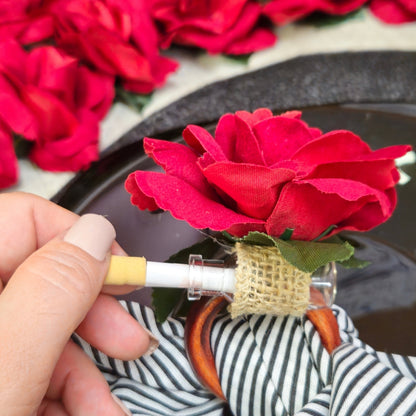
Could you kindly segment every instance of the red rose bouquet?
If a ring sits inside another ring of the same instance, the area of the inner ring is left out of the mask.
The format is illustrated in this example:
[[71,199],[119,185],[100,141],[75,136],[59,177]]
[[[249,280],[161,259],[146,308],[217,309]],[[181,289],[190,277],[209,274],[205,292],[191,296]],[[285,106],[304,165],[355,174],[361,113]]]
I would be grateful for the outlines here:
[[[391,216],[396,204],[395,185],[400,178],[394,160],[409,151],[409,146],[399,145],[373,150],[359,137],[350,131],[338,130],[323,134],[319,129],[308,126],[301,118],[301,112],[294,111],[275,116],[267,109],[259,109],[252,113],[241,111],[220,117],[214,136],[201,127],[190,125],[183,132],[184,144],[145,138],[144,147],[147,154],[164,169],[165,173],[140,171],[130,174],[126,182],[126,189],[131,195],[131,201],[141,209],[155,210],[159,208],[170,211],[175,218],[186,221],[194,228],[226,232],[234,238],[274,244],[300,269],[311,272],[328,261],[345,261],[351,258],[354,249],[343,242],[330,237],[343,230],[366,231],[384,222]],[[320,261],[305,259],[306,249],[309,257],[318,256]]]

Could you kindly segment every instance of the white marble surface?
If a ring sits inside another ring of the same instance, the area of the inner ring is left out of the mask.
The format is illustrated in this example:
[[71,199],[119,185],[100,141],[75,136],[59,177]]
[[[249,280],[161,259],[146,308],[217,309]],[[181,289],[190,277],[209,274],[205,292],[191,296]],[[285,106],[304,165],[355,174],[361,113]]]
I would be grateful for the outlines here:
[[[142,120],[172,102],[210,83],[252,71],[271,64],[284,61],[298,56],[326,52],[339,52],[389,50],[416,51],[416,22],[397,26],[384,24],[376,19],[368,11],[362,11],[353,19],[347,20],[339,24],[320,27],[303,24],[291,24],[276,30],[279,39],[275,46],[252,55],[246,64],[221,56],[195,55],[181,50],[169,53],[180,63],[179,70],[170,77],[166,85],[154,93],[150,102],[140,114],[126,106],[118,103],[114,105],[101,125],[100,140],[100,150],[104,149]],[[5,191],[23,191],[37,194],[49,199],[73,177],[74,173],[52,173],[43,171],[24,159],[20,164],[20,179],[17,185]]]

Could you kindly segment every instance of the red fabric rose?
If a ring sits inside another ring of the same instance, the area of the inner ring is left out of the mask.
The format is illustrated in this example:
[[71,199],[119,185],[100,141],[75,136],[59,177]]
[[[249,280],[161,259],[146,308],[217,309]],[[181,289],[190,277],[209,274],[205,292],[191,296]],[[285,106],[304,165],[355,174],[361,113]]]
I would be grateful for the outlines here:
[[394,24],[398,24],[416,21],[416,0],[372,0],[370,4],[370,9],[373,14],[378,18],[387,23]]
[[0,119],[12,132],[34,142],[30,158],[43,169],[55,171],[75,171],[89,166],[90,162],[98,158],[98,122],[107,112],[114,98],[113,77],[94,73],[85,67],[79,65],[77,60],[52,47],[39,47],[27,53],[15,41],[7,41],[0,44]]
[[221,53],[232,54],[246,54],[266,48],[274,44],[277,37],[268,29],[258,27],[258,23],[261,12],[261,7],[256,1],[248,0],[225,1],[169,0],[151,0],[151,8],[153,17],[163,26],[164,32],[163,46],[167,47],[173,42],[179,44],[196,46],[204,49],[213,54]]
[[126,184],[132,203],[142,209],[154,210],[160,208],[170,211],[175,218],[185,220],[192,226],[199,229],[207,228],[219,231],[226,230],[234,235],[241,236],[251,231],[259,231],[278,237],[288,228],[294,228],[293,239],[311,240],[319,236],[332,225],[338,226],[331,234],[345,229],[363,231],[370,229],[390,218],[396,204],[395,184],[400,178],[393,159],[405,154],[411,148],[402,144],[373,151],[357,136],[350,131],[338,130],[324,134],[318,129],[310,127],[300,119],[301,112],[289,112],[276,117],[267,109],[260,109],[251,114],[244,111],[225,115],[219,120],[214,137],[202,127],[190,125],[183,131],[183,138],[188,145],[146,138],[144,142],[145,150],[167,173],[137,171],[129,175]]
[[361,7],[368,0],[272,0],[267,2],[263,8],[263,13],[272,20],[275,24],[282,25],[298,20],[305,17],[314,12],[321,12],[334,15],[343,15],[351,12]]
[[12,135],[6,125],[0,121],[0,189],[6,188],[15,184],[17,180],[18,174],[18,168],[17,159],[14,151]]
[[41,0],[0,0],[0,40],[4,40],[8,38],[12,38],[16,39],[23,44],[28,44],[42,41],[52,36],[53,32],[53,19],[52,15],[48,14],[45,6],[45,2]]
[[58,45],[74,56],[81,59],[102,72],[121,78],[124,88],[137,93],[150,93],[154,88],[162,86],[165,82],[167,75],[177,69],[177,63],[159,55],[158,46],[158,34],[146,6],[146,0],[127,0],[123,1],[111,0],[57,0],[51,6],[51,10],[56,20],[56,40]]

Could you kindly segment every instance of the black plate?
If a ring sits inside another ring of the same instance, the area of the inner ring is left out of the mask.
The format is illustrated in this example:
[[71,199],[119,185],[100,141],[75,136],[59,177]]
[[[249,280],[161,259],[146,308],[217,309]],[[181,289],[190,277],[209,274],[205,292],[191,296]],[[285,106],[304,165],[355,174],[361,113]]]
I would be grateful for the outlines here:
[[[143,153],[141,139],[146,136],[180,141],[181,132],[186,125],[192,123],[212,129],[221,115],[227,111],[250,110],[263,106],[270,108],[277,113],[289,109],[302,109],[307,122],[324,130],[347,129],[357,133],[374,148],[395,144],[416,144],[416,53],[377,52],[371,53],[320,55],[303,57],[225,81],[213,84],[174,103],[145,120],[120,139],[87,171],[79,174],[53,198],[55,202],[78,213],[93,212],[107,215],[117,229],[118,240],[131,255],[143,255],[152,260],[165,260],[168,256],[200,239],[200,234],[185,223],[172,218],[169,213],[157,213],[141,212],[130,204],[129,196],[124,189],[124,180],[129,173],[137,169],[146,170],[155,169],[154,164]],[[416,311],[412,308],[416,297],[416,271],[414,255],[416,251],[416,227],[413,219],[415,190],[415,164],[402,168],[413,178],[406,185],[398,186],[399,203],[396,212],[387,223],[364,235],[349,235],[356,244],[359,254],[374,262],[371,266],[361,271],[340,270],[337,303],[348,311],[360,331],[360,337],[378,349],[412,355],[416,355],[416,338],[411,327],[416,321]],[[150,295],[146,291],[134,296],[147,304]]]

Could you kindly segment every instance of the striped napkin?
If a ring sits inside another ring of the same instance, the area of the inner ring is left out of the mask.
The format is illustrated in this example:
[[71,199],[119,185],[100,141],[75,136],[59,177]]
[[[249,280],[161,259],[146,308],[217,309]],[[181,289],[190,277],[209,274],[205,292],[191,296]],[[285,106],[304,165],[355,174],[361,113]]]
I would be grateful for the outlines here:
[[378,352],[360,340],[352,322],[343,309],[334,305],[333,310],[340,328],[343,344],[330,356],[321,344],[319,335],[311,323],[305,318],[261,316],[254,315],[232,320],[226,315],[219,317],[214,324],[211,336],[211,343],[222,388],[228,402],[227,406],[207,391],[200,383],[190,367],[184,346],[184,320],[171,318],[162,324],[157,323],[151,309],[135,303],[122,301],[123,305],[135,319],[151,330],[160,341],[160,348],[153,354],[134,361],[125,362],[113,359],[99,352],[77,336],[73,338],[94,361],[105,376],[113,393],[120,398],[133,415],[145,415],[216,416],[232,414],[238,416],[278,416],[411,415],[416,414],[416,358]]

